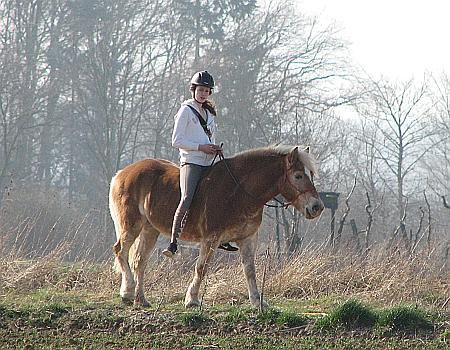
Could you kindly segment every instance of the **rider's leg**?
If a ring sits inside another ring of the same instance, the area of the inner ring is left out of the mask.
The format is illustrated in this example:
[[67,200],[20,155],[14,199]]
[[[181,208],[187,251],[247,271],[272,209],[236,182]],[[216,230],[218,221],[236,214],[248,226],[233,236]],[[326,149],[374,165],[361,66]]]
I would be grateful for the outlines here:
[[163,251],[163,254],[170,257],[177,251],[177,240],[180,235],[183,225],[187,218],[189,208],[191,204],[198,184],[206,167],[193,164],[183,164],[180,169],[180,184],[181,198],[177,209],[174,216],[172,227],[171,242],[168,248]]

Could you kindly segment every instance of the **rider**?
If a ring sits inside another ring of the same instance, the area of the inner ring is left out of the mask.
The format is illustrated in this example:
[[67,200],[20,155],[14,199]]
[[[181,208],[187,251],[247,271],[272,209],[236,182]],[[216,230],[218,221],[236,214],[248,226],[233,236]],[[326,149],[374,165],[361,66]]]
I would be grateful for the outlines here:
[[[180,182],[181,198],[173,219],[171,238],[171,242],[168,248],[163,251],[164,256],[172,257],[177,252],[177,239],[181,233],[182,227],[186,219],[195,191],[204,171],[210,166],[216,154],[222,151],[222,148],[214,143],[215,119],[217,112],[215,106],[209,98],[214,87],[214,78],[206,71],[201,71],[194,74],[191,80],[190,87],[192,98],[183,102],[175,117],[175,122],[172,137],[172,145],[179,149],[180,159]],[[235,251],[239,249],[227,243],[222,243],[219,248],[229,251]]]

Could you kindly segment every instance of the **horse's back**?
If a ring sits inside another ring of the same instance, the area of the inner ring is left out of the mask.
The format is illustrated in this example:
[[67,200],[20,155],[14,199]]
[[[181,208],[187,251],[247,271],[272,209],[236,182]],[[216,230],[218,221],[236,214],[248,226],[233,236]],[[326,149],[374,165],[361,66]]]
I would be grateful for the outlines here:
[[122,215],[128,221],[131,217],[133,221],[146,215],[147,207],[148,203],[156,197],[162,198],[162,192],[173,191],[173,188],[179,186],[179,168],[173,163],[169,161],[160,159],[144,159],[131,164],[121,170],[112,178],[109,197],[111,213],[115,212]]
[[135,195],[138,190],[147,190],[157,180],[168,181],[179,176],[179,168],[173,163],[169,161],[161,159],[151,159],[149,158],[132,163],[121,170],[113,177],[111,184],[111,189],[117,188],[120,192],[122,194],[134,192]]

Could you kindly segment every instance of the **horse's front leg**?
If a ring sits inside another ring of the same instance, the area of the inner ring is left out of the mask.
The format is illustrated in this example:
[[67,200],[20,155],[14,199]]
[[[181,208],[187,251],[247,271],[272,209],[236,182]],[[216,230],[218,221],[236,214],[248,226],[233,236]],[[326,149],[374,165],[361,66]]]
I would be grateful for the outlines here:
[[185,307],[191,307],[200,306],[199,291],[202,281],[206,273],[207,269],[207,265],[211,258],[217,245],[211,242],[202,242],[200,248],[199,255],[195,266],[194,277],[187,290],[185,297]]
[[[250,304],[254,307],[261,308],[261,300],[260,293],[257,286],[256,279],[255,258],[258,236],[257,232],[255,234],[243,240],[237,241],[236,242],[240,250],[241,261],[243,268],[244,273],[247,280],[249,298]],[[263,301],[263,307],[267,307],[269,305]]]

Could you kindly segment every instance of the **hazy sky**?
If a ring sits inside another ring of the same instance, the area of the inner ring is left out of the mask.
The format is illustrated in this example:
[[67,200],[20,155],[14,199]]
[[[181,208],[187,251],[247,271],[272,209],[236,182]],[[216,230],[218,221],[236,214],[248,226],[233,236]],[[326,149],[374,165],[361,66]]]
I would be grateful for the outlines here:
[[325,23],[335,22],[338,28],[342,28],[341,36],[352,44],[350,48],[354,64],[361,66],[367,72],[377,78],[381,74],[387,78],[406,80],[413,77],[421,79],[425,71],[431,72],[438,75],[444,71],[450,74],[450,0],[379,0],[375,1],[361,0],[295,0],[301,12],[311,16],[317,15]]

